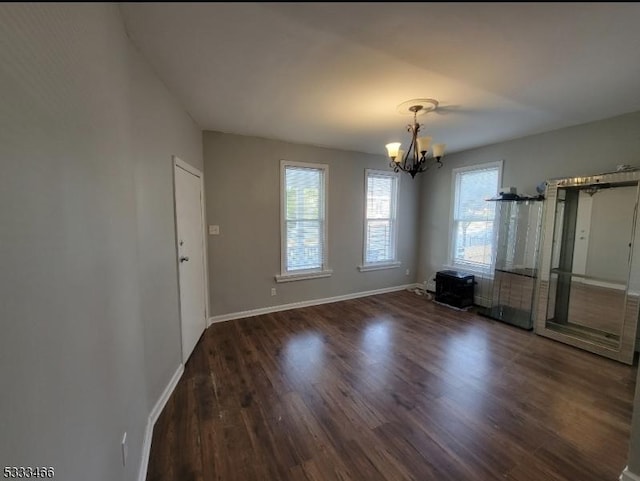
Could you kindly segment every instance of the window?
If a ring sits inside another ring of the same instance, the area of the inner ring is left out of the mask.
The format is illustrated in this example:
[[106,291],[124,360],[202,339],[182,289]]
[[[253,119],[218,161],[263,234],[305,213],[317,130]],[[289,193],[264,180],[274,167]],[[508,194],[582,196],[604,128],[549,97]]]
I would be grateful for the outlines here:
[[326,188],[328,172],[328,166],[323,164],[308,164],[282,161],[281,166],[281,217],[282,221],[281,248],[281,274],[275,277],[280,282],[318,277],[326,277],[332,273],[327,268]]
[[363,265],[358,267],[361,271],[384,268],[398,267],[401,263],[397,262],[397,229],[396,212],[398,189],[398,174],[391,172],[366,169],[365,174],[365,187],[366,191],[365,208]]
[[493,264],[495,239],[494,225],[496,214],[496,203],[485,200],[495,197],[498,191],[501,177],[502,161],[481,165],[453,170],[453,199],[451,241],[451,262],[452,266],[481,273],[490,273]]

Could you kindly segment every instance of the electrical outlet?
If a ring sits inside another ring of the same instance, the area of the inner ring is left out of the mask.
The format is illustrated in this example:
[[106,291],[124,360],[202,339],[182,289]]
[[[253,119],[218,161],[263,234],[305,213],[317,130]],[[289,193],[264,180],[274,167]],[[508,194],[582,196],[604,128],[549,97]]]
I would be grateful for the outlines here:
[[122,455],[122,460],[123,466],[127,466],[126,465],[128,454],[127,433],[125,432],[123,436],[121,445]]
[[276,296],[277,292],[276,293],[276,288],[271,288],[271,296]]
[[408,275],[406,276],[410,275],[410,269],[406,269],[405,275]]
[[209,234],[212,235],[218,235],[220,234],[220,230],[219,225],[209,225]]

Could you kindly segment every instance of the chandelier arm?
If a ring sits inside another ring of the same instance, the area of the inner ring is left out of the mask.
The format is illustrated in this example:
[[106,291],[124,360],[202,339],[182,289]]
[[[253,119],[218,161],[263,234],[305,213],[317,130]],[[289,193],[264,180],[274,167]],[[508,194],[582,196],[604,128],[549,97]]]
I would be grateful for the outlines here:
[[410,172],[410,170],[406,168],[401,164],[403,163],[397,163],[394,161],[393,160],[390,164],[390,166],[394,168],[394,172],[396,172],[396,173],[400,170],[404,172]]
[[421,173],[424,172],[429,169],[429,166],[427,162],[425,162],[421,164],[417,170],[417,173]]
[[[408,149],[402,162],[405,168],[405,172],[410,172],[413,165],[415,165],[415,159],[411,163],[411,168],[408,163],[409,158],[412,154],[415,149],[414,148],[416,141],[416,134],[412,125],[408,125],[408,131],[412,132],[412,138]],[[413,153],[413,154],[415,158],[415,153]]]
[[434,163],[438,163],[438,168],[442,168],[443,164],[440,159],[439,159],[435,157],[428,157],[425,155],[421,161],[420,168],[418,172],[421,173],[427,171]]
[[[413,172],[417,169],[420,163],[419,155],[417,151],[417,135],[420,129],[420,125],[417,121],[417,114],[418,113],[414,112],[414,123],[407,126],[407,131],[411,132],[412,135],[410,144],[402,163],[404,164],[404,171],[407,172],[412,173],[412,177],[416,174]],[[408,164],[409,156],[413,156],[410,166]]]
[[401,162],[396,162],[392,160],[389,165],[389,166],[393,168],[396,173],[400,171],[406,172],[410,172],[404,168],[401,164]]

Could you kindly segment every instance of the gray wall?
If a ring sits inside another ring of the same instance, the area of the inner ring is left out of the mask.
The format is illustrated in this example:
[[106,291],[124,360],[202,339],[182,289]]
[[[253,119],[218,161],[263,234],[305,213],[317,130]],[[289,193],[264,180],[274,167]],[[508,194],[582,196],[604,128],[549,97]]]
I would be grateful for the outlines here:
[[133,162],[136,193],[136,212],[138,243],[138,269],[140,281],[141,317],[144,328],[145,367],[150,407],[156,402],[178,366],[182,362],[178,295],[178,276],[176,260],[175,230],[173,190],[173,154],[203,171],[202,150],[202,132],[151,71],[144,60],[134,49],[130,48],[129,70],[133,79],[130,96],[130,116],[131,158]]
[[[171,178],[171,154],[177,154],[201,167],[201,133],[133,49],[126,36],[117,7],[112,4],[4,4],[0,6],[0,160],[2,167],[0,182],[0,259],[0,377],[3,387],[0,403],[0,459],[4,465],[54,466],[57,479],[105,481],[137,479],[142,441],[149,410],[180,363],[180,353]],[[120,444],[123,432],[128,431],[129,461],[124,469],[121,462]]]
[[[208,224],[220,225],[220,236],[209,236],[209,271],[212,314],[216,315],[396,286],[415,282],[419,181],[403,173],[399,185],[399,258],[402,263],[400,268],[360,273],[356,267],[362,263],[365,168],[389,169],[386,157],[215,132],[204,132],[205,176]],[[333,269],[333,276],[326,278],[276,284],[274,277],[280,270],[280,159],[292,161],[324,163],[329,165],[329,267]],[[273,298],[270,293],[272,286],[278,290]]]
[[[502,186],[516,186],[519,193],[536,194],[535,186],[546,179],[570,176],[590,175],[613,170],[620,164],[640,165],[640,111],[609,119],[509,141],[445,156],[444,161],[445,166],[435,175],[426,175],[421,178],[422,184],[419,254],[418,283],[429,279],[448,262],[449,222],[451,199],[451,169],[500,160],[504,160]],[[490,284],[481,280],[477,291],[482,296],[490,296]]]

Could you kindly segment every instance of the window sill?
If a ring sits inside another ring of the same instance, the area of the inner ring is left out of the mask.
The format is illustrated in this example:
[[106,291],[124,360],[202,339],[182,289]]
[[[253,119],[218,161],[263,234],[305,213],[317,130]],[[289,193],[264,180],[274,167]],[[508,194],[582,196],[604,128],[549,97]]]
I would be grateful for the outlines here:
[[333,271],[330,269],[314,272],[308,272],[293,274],[284,274],[276,275],[275,279],[277,283],[291,282],[295,281],[312,279],[330,277]]
[[449,264],[443,266],[443,269],[458,271],[474,275],[475,276],[480,276],[484,279],[492,280],[494,277],[494,271],[492,267],[490,270],[485,270],[474,268],[464,265],[459,265]]
[[401,266],[401,262],[385,262],[387,263],[371,264],[359,265],[357,269],[361,272],[365,272],[379,270],[397,268]]

